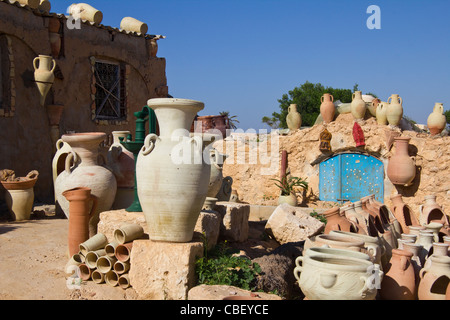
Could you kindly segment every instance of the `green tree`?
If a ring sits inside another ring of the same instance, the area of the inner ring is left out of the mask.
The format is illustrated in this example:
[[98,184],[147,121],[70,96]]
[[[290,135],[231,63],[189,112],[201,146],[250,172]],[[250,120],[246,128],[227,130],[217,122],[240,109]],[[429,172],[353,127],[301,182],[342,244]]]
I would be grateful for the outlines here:
[[446,117],[446,123],[449,124],[450,124],[450,110],[448,110],[444,112],[444,114]]
[[262,118],[262,122],[267,124],[273,128],[287,128],[286,119],[288,112],[288,108],[290,104],[297,104],[297,107],[302,117],[302,126],[313,126],[320,112],[321,98],[324,93],[328,93],[333,95],[335,101],[339,100],[344,103],[350,103],[352,100],[352,95],[354,91],[358,90],[358,83],[353,87],[353,91],[350,89],[337,89],[330,87],[324,87],[321,83],[314,84],[307,81],[299,87],[297,87],[285,94],[278,101],[280,104],[280,112],[274,112],[270,118],[266,116]]

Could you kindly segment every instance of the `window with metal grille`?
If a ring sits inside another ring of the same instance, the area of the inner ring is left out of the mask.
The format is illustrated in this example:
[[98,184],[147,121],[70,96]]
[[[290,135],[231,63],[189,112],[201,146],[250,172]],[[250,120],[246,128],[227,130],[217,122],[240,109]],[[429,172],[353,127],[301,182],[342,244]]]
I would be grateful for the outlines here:
[[96,120],[122,120],[126,119],[126,98],[125,88],[126,90],[125,81],[125,67],[118,63],[102,61],[96,60],[95,65],[96,93],[95,97],[96,113]]

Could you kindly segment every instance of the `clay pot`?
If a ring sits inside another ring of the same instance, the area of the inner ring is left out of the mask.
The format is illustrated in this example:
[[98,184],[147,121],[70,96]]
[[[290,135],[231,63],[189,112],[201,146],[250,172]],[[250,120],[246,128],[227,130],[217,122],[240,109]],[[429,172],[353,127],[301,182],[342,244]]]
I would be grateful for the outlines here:
[[97,284],[101,284],[105,282],[105,274],[101,272],[98,270],[93,270],[91,276],[92,281]]
[[438,243],[434,242],[433,245],[431,253],[426,260],[424,266],[424,268],[429,268],[429,266],[432,262],[431,257],[436,256],[449,256],[449,251],[450,245],[445,243]]
[[334,104],[334,97],[330,94],[326,93],[321,97],[321,101],[320,112],[323,119],[324,123],[330,123],[334,121],[336,110],[336,108]]
[[150,239],[156,241],[188,242],[192,240],[195,225],[207,195],[211,171],[210,164],[205,162],[202,155],[204,150],[212,141],[216,135],[210,134],[197,134],[190,138],[189,129],[196,114],[205,107],[202,102],[184,99],[166,98],[155,98],[148,101],[147,105],[154,110],[160,126],[160,135],[150,134],[145,138],[144,145],[139,154],[136,165],[137,189],[141,205],[148,227]]
[[211,147],[210,154],[211,172],[207,195],[207,197],[211,198],[215,198],[219,192],[222,185],[223,177],[223,165],[225,160],[228,156],[219,152],[217,149]]
[[127,274],[123,274],[119,276],[118,283],[119,287],[120,287],[125,290],[131,286],[131,281],[130,283],[129,275]]
[[389,125],[396,126],[398,126],[403,116],[402,98],[397,94],[393,94],[387,101],[388,105],[386,112],[386,115]]
[[109,286],[114,287],[118,285],[119,279],[119,275],[114,271],[112,270],[105,274],[105,281]]
[[347,257],[341,257],[330,255],[309,255],[302,257],[298,257],[298,261],[302,263],[301,267],[299,263],[294,270],[294,275],[298,282],[300,288],[308,300],[371,300],[375,299],[377,292],[376,286],[370,285],[369,278],[373,276],[368,270],[375,270],[375,277],[381,281],[383,274],[372,262],[360,259],[356,259]]
[[351,238],[340,237],[340,236],[329,234],[322,234],[315,236],[311,237],[305,240],[304,246],[304,250],[315,247],[319,247],[326,246],[332,248],[351,250],[359,252],[363,252],[364,248],[364,241]]
[[69,257],[79,252],[79,245],[89,239],[89,221],[97,206],[97,198],[91,194],[91,189],[81,187],[64,191],[62,194],[69,202],[69,211],[70,213],[69,218],[68,239]]
[[103,13],[88,4],[84,3],[76,3],[71,5],[68,9],[68,13],[73,16],[74,19],[78,19],[85,20],[92,22],[96,24],[100,24],[102,22],[103,18]]
[[18,0],[16,1],[23,5],[27,5],[31,8],[33,9],[37,9],[39,7],[40,1],[41,0]]
[[[371,259],[369,255],[365,253],[351,250],[334,248],[324,247],[313,247],[303,251],[303,256],[324,255],[337,256],[342,258],[349,257],[347,258],[360,259],[370,261]],[[295,262],[296,262],[296,266],[301,266],[300,262],[301,258],[298,257]]]
[[286,203],[294,207],[297,206],[298,203],[297,198],[295,194],[292,194],[288,195],[281,195],[279,196],[277,204],[280,205],[284,203]]
[[126,139],[130,133],[129,131],[112,131],[113,138],[113,142],[107,153],[107,160],[108,168],[110,168],[116,179],[117,185],[117,190],[114,202],[113,201],[112,209],[124,209],[129,207],[133,203],[134,199],[135,171],[135,161],[134,154],[125,148],[120,142],[120,138]]
[[424,262],[421,256],[423,250],[423,246],[409,241],[403,241],[402,249],[406,251],[410,252],[414,255],[411,258],[411,262],[413,266],[415,274],[416,284],[418,284],[420,280],[419,273],[422,268],[423,268]]
[[377,108],[381,101],[377,98],[371,97],[373,98],[370,102],[370,99],[366,99],[365,97],[369,97],[364,95],[363,94],[363,99],[366,103],[366,106],[372,116],[376,117]]
[[420,272],[420,277],[421,279],[418,288],[418,296],[419,300],[445,300],[446,296],[446,291],[450,281],[450,257],[446,256],[434,256],[430,258],[431,262],[428,268],[423,268]]
[[55,77],[53,73],[56,67],[56,61],[50,56],[40,55],[33,60],[33,65],[35,70],[34,74],[34,78],[40,94],[40,103],[43,107],[46,97],[50,89],[53,84]]
[[389,104],[386,102],[380,102],[377,107],[376,110],[376,115],[377,123],[380,125],[387,125],[388,123],[386,112]]
[[432,248],[434,239],[434,235],[432,233],[424,231],[421,231],[417,239],[416,244],[417,244],[423,247],[419,253],[419,255],[421,262],[422,267],[424,265],[426,260],[431,253],[430,252]]
[[49,39],[51,50],[52,56],[53,58],[57,58],[61,55],[60,54],[62,43],[62,38],[60,34],[59,33],[55,33],[51,32],[53,33],[49,33]]
[[116,249],[119,244],[117,241],[112,241],[106,245],[104,249],[105,249],[106,255],[110,256],[111,257],[115,257],[115,253]]
[[390,197],[393,203],[392,211],[395,217],[401,225],[402,231],[404,233],[410,233],[410,226],[420,227],[420,225],[412,210],[408,205],[403,202],[402,195],[398,194]]
[[78,266],[78,267],[80,278],[84,281],[88,281],[90,278],[91,280],[92,272],[96,270],[90,268],[84,263],[83,263]]
[[74,164],[79,162],[78,156],[73,151],[69,144],[65,142],[60,138],[55,144],[56,151],[52,161],[52,173],[55,196],[56,200],[56,186],[55,182],[59,174],[65,170],[65,165],[66,159],[69,154],[72,154]]
[[33,177],[22,177],[15,181],[1,181],[2,184],[6,191],[5,194],[5,201],[12,219],[15,221],[25,221],[30,219],[31,213],[33,209],[34,201],[34,186],[36,183],[39,175],[37,171],[33,171],[34,173]]
[[426,231],[428,231],[432,233],[433,235],[433,241],[436,242],[441,242],[440,230],[442,229],[444,225],[441,223],[435,221],[437,220],[434,220],[428,224],[424,225],[426,227]]
[[360,120],[364,119],[366,112],[367,108],[366,107],[366,103],[362,98],[362,92],[360,91],[355,91],[352,95],[351,112],[355,120]]
[[324,232],[324,234],[328,234],[334,230],[352,232],[357,232],[358,230],[357,226],[351,222],[345,217],[344,212],[341,213],[339,206],[334,208],[330,209],[323,213],[327,221]]
[[115,199],[117,188],[117,183],[114,174],[108,169],[100,165],[97,159],[99,155],[98,146],[106,137],[106,133],[96,132],[84,133],[67,134],[62,136],[62,140],[70,145],[72,149],[80,158],[80,162],[71,167],[71,161],[74,157],[69,154],[66,159],[65,170],[59,174],[55,182],[57,203],[68,218],[70,214],[68,207],[68,201],[62,196],[62,192],[66,190],[78,187],[86,187],[91,189],[91,194],[98,198],[98,205],[89,222],[90,228],[90,235],[91,237],[97,233],[97,227],[100,212],[106,211],[110,210]]
[[49,13],[51,9],[51,2],[48,0],[40,0],[40,2],[39,7],[38,7],[40,11],[42,11],[46,13]]
[[113,270],[114,265],[117,260],[115,257],[111,257],[107,255],[105,255],[100,257],[99,257],[96,263],[97,270],[102,273],[105,274],[110,271]]
[[106,236],[102,233],[97,233],[95,236],[91,237],[87,240],[85,242],[81,243],[79,247],[80,251],[81,254],[86,257],[86,256],[89,252],[94,251],[101,249],[102,249],[108,244],[108,240]]
[[297,109],[297,105],[295,104],[291,104],[288,108],[288,114],[286,118],[286,122],[288,127],[291,131],[297,130],[301,127],[302,121],[301,115],[300,114]]
[[443,103],[436,103],[434,107],[433,111],[429,116],[427,120],[427,125],[431,135],[432,136],[440,134],[445,128],[447,124],[446,117],[444,113]]
[[133,242],[129,242],[129,243],[120,244],[116,247],[115,254],[116,257],[118,261],[125,262],[129,261],[131,253],[132,248],[133,246]]
[[124,244],[135,240],[140,238],[144,236],[144,231],[143,227],[137,224],[132,223],[128,223],[123,225],[119,228],[114,230],[114,233],[113,233],[115,241],[120,244]]
[[130,17],[124,17],[121,21],[120,25],[120,29],[127,31],[139,33],[144,34],[146,34],[148,30],[148,25],[145,23],[134,18]]
[[342,206],[341,211],[346,218],[355,225],[356,225],[358,230],[357,233],[366,235],[369,233],[368,232],[364,217],[356,212],[354,208],[354,204],[350,202],[350,204]]
[[424,197],[425,203],[419,206],[420,216],[420,223],[423,225],[429,224],[432,221],[441,221],[442,224],[446,225],[450,224],[449,223],[448,219],[442,208],[436,201],[436,195],[428,195]]
[[97,262],[99,258],[105,256],[106,254],[106,253],[105,249],[98,249],[94,251],[89,251],[85,256],[85,262],[88,267],[92,269],[96,269],[97,267]]
[[412,255],[414,254],[405,250],[393,249],[392,251],[392,255],[384,275],[382,283],[381,282],[380,296],[382,300],[415,300],[416,285],[414,268],[411,262]]
[[129,271],[130,265],[130,264],[131,263],[127,262],[116,261],[114,264],[113,268],[115,272],[119,275],[121,275]]
[[393,140],[395,140],[395,145],[396,151],[394,155],[389,159],[387,170],[387,175],[391,182],[396,185],[411,186],[416,174],[415,158],[409,156],[408,149],[411,138],[407,137],[398,137]]

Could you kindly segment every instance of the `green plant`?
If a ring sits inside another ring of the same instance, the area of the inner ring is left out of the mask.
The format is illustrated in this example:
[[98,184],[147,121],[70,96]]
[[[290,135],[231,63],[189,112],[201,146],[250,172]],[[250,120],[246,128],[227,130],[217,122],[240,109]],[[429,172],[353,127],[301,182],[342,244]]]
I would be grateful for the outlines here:
[[239,123],[238,119],[237,121],[237,116],[230,116],[230,115],[229,111],[223,111],[219,113],[222,116],[226,117],[229,125],[231,129],[237,129],[236,123]]
[[325,216],[321,214],[317,213],[314,209],[314,211],[310,213],[310,217],[311,216],[317,219],[325,224],[327,223],[327,220]]
[[281,179],[270,179],[276,181],[275,185],[280,188],[282,197],[283,196],[287,196],[291,194],[295,189],[295,187],[300,187],[306,190],[308,190],[308,182],[305,180],[301,178],[297,177],[292,177],[288,175],[284,175]]
[[261,271],[261,269],[259,265],[244,257],[233,256],[234,250],[228,247],[226,242],[219,244],[206,255],[196,261],[196,276],[197,274],[199,284],[218,285],[226,285],[235,286],[247,290],[255,290],[254,280]]

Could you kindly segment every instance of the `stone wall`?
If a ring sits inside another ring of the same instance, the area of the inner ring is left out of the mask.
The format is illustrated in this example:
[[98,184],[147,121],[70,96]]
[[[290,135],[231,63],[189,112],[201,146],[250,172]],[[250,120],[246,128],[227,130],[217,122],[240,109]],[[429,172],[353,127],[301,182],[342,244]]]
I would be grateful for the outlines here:
[[[319,140],[320,134],[325,128],[323,124],[318,124],[312,127],[294,131],[284,135],[271,134],[267,135],[239,135],[235,138],[229,137],[221,143],[216,143],[215,147],[221,151],[231,155],[225,162],[223,172],[224,176],[231,176],[233,180],[233,188],[237,191],[240,200],[251,204],[266,205],[276,205],[279,192],[272,179],[280,177],[282,149],[288,152],[288,167],[292,175],[305,178],[309,183],[309,191],[298,199],[301,206],[321,208],[336,204],[325,203],[319,200],[319,164],[323,161],[334,155],[345,152],[358,152],[370,155],[382,161],[385,167],[384,194],[385,205],[391,206],[390,196],[398,193],[403,195],[405,202],[411,206],[417,216],[419,212],[419,205],[424,202],[424,196],[431,194],[437,195],[437,202],[445,207],[448,215],[450,208],[450,136],[431,138],[428,134],[411,131],[402,131],[398,128],[378,125],[373,117],[366,119],[361,125],[364,133],[366,146],[357,148],[352,133],[354,122],[351,114],[341,114],[326,128],[333,134],[331,142],[332,153],[324,153],[319,150]],[[410,156],[415,156],[417,171],[416,177],[412,186],[406,187],[393,185],[387,177],[386,171],[389,159],[395,152],[395,146],[388,148],[388,138],[391,133],[395,133],[411,137],[409,152]],[[271,165],[262,163],[259,157],[256,162],[250,163],[252,151],[265,145],[274,147],[274,152],[270,154],[272,162],[276,164],[274,170],[268,170],[269,174],[262,169],[267,170]],[[243,154],[246,160],[242,161]],[[279,138],[279,144],[275,143]]]
[[[6,39],[10,46],[1,52],[10,51],[8,55],[2,54],[2,60],[8,59],[13,87],[10,91],[13,109],[0,112],[0,169],[13,169],[20,177],[32,170],[39,170],[40,176],[35,188],[36,201],[53,201],[53,186],[51,170],[54,144],[52,140],[46,107],[39,104],[39,94],[34,81],[33,59],[39,55],[52,55],[48,28],[50,19],[57,19],[63,24],[63,54],[55,59],[57,65],[55,81],[47,97],[46,104],[59,104],[64,106],[59,129],[61,135],[68,131],[83,132],[95,131],[104,132],[111,136],[111,131],[124,130],[135,131],[135,119],[133,113],[146,105],[148,99],[160,96],[161,91],[167,92],[167,81],[165,71],[166,62],[164,58],[155,57],[152,51],[151,36],[126,33],[113,28],[91,24],[87,22],[82,23],[80,29],[69,29],[66,24],[67,18],[63,15],[43,14],[29,8],[0,1],[0,36]],[[96,59],[104,59],[126,64],[127,82],[127,119],[123,121],[100,121],[93,119],[92,111],[95,88],[93,84],[92,57]]]

